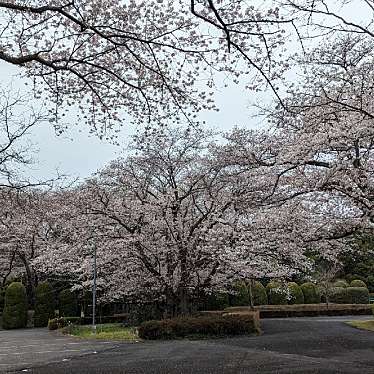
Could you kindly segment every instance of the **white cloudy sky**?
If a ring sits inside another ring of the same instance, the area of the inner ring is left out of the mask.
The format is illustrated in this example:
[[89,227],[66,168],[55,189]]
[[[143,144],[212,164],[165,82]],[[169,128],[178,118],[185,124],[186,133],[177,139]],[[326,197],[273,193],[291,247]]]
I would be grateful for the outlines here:
[[[34,157],[36,162],[28,172],[34,178],[50,178],[57,169],[62,173],[76,177],[85,178],[121,154],[122,148],[100,140],[94,136],[90,136],[84,127],[75,126],[68,132],[58,137],[55,133],[53,127],[46,123],[33,130],[31,138],[38,152]],[[209,126],[225,130],[230,129],[235,125],[255,127],[258,120],[252,118],[254,113],[250,108],[249,94],[243,95],[243,91],[237,87],[229,87],[218,93],[216,99],[221,112],[204,113],[202,116]],[[25,91],[25,85],[20,77],[18,68],[4,62],[0,61],[0,82],[1,88],[5,88],[10,84],[14,90]],[[124,126],[121,137],[125,142],[134,129]]]
[[[81,127],[74,128],[62,136],[56,136],[51,125],[45,125],[37,128],[32,135],[32,139],[39,151],[35,157],[37,161],[29,173],[36,178],[50,178],[57,167],[60,172],[76,177],[85,178],[121,154],[121,147],[115,146],[88,135],[88,131]],[[236,125],[245,126],[255,128],[259,126],[259,119],[253,118],[254,110],[250,106],[259,96],[235,86],[224,89],[216,95],[216,102],[221,112],[206,113],[202,115],[209,126],[225,130],[229,129]],[[17,76],[19,72],[18,68],[0,61],[0,87],[4,88],[12,82],[13,87],[22,91],[25,86],[21,79]],[[364,19],[363,8],[357,10],[352,2],[349,8],[344,10],[347,16],[355,21],[360,22]],[[128,139],[133,129],[125,127],[122,134],[122,139]],[[261,96],[262,101],[269,99],[271,94]]]

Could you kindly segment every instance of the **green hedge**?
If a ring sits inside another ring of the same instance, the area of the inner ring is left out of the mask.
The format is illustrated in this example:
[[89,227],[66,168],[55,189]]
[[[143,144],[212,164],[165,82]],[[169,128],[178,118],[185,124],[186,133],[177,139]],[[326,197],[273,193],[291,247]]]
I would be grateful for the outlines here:
[[267,305],[268,303],[268,299],[266,289],[260,282],[256,281],[252,283],[252,288],[253,304],[256,305]]
[[62,316],[78,316],[78,304],[76,296],[70,289],[65,289],[60,292],[58,296],[58,301],[59,315]]
[[317,304],[321,302],[321,297],[317,286],[311,282],[305,282],[307,283],[303,283],[300,287],[303,293],[304,299],[304,303],[307,304]]
[[356,280],[352,280],[350,284],[350,287],[362,287],[367,288],[367,286],[365,282],[361,280],[357,279]]
[[339,279],[334,282],[334,287],[337,288],[345,288],[349,287],[349,285],[347,281]]
[[240,335],[254,333],[259,333],[258,314],[256,319],[253,314],[244,314],[242,315],[214,316],[204,317],[194,317],[167,319],[159,321],[148,321],[141,324],[139,328],[139,337],[143,339],[155,340],[156,339],[170,339],[190,337],[213,336],[221,336]]
[[365,287],[348,287],[347,289],[348,297],[350,301],[350,303],[355,304],[365,304],[369,303],[369,290]]
[[329,302],[333,303],[342,304],[349,304],[350,302],[350,298],[346,288],[342,287],[332,287],[328,292],[328,298]]
[[288,301],[289,304],[304,304],[304,296],[302,290],[298,284],[294,282],[290,282],[289,284],[288,282],[288,288],[290,296],[290,298]]
[[273,282],[269,282],[266,288],[268,299],[270,305],[283,305],[287,304],[287,293],[280,283],[272,281]]
[[48,321],[55,316],[55,303],[53,290],[48,282],[43,282],[38,285],[36,289],[35,307],[34,320],[34,327],[45,327],[48,325]]
[[2,321],[2,325],[4,329],[10,329],[23,328],[27,326],[27,312],[28,306],[27,299],[26,290],[23,284],[19,282],[12,282],[7,288],[5,294],[5,300]]

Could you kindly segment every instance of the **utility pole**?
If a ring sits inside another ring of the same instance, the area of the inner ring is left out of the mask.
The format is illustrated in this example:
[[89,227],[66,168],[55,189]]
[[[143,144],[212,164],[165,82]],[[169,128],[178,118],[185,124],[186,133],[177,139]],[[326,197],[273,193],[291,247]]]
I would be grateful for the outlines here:
[[93,256],[94,254],[93,263],[93,283],[92,302],[92,329],[95,334],[96,334],[96,319],[95,321],[96,313],[96,288],[97,268],[97,260],[96,262],[97,256],[97,249],[95,240],[93,238]]

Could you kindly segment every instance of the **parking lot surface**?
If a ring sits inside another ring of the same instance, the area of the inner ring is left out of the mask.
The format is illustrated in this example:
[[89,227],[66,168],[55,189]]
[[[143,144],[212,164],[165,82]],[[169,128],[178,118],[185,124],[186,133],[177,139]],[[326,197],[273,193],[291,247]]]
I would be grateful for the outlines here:
[[262,320],[263,335],[259,336],[245,336],[233,338],[192,341],[185,340],[169,341],[152,341],[136,343],[111,343],[84,341],[49,333],[46,329],[6,331],[0,331],[0,371],[21,373],[26,372],[38,374],[97,374],[101,373],[120,374],[288,374],[374,374],[374,332],[358,330],[346,325],[344,321],[356,319],[369,319],[374,317],[366,316],[353,316],[349,317],[327,317],[276,319]]

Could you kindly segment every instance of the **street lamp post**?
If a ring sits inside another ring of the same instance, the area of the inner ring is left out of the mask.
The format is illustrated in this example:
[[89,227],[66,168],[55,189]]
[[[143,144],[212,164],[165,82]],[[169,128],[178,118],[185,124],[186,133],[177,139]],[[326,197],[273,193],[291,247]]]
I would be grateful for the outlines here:
[[92,328],[94,333],[96,333],[96,319],[95,321],[96,315],[96,288],[97,268],[97,261],[96,263],[97,255],[97,249],[96,244],[94,239],[93,241],[93,248],[94,252],[93,265],[93,283],[92,302]]

